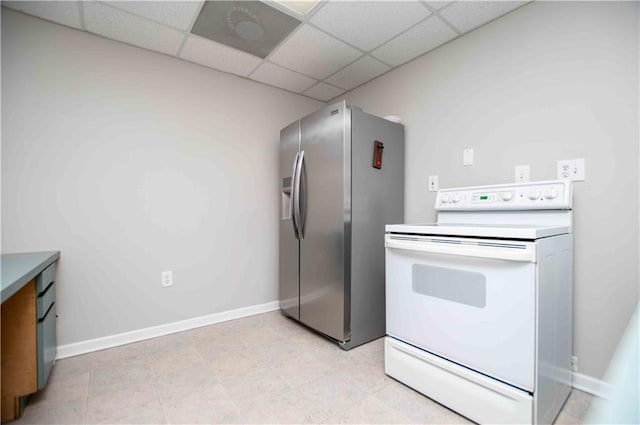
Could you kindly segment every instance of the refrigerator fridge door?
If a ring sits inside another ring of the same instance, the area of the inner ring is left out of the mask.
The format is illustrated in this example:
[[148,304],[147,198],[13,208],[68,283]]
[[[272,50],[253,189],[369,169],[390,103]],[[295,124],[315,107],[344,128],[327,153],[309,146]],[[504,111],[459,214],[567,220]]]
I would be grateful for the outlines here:
[[345,230],[350,226],[350,169],[351,161],[350,130],[351,110],[342,102],[323,109],[300,120],[301,138],[301,157],[304,151],[301,169],[300,215],[304,234],[300,242],[300,320],[307,325],[339,341],[349,340],[349,297],[350,274],[349,259],[350,245],[349,234]]
[[295,122],[281,131],[280,150],[280,168],[279,172],[281,192],[281,204],[279,234],[279,275],[280,279],[279,292],[280,307],[288,315],[296,319],[300,320],[299,307],[299,242],[296,224],[293,219],[293,209],[295,201],[294,194],[296,190],[294,178],[298,167],[299,135],[299,122]]

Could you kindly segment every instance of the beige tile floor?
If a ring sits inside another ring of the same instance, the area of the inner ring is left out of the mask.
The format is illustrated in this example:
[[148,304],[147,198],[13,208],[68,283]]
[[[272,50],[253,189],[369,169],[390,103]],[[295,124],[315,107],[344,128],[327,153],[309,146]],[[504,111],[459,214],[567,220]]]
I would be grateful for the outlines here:
[[[66,424],[255,423],[470,423],[469,421],[385,375],[383,368],[383,340],[380,339],[347,352],[275,311],[58,361],[55,365],[46,389],[32,397],[21,419],[13,424]],[[591,402],[590,395],[574,390],[556,423],[579,424]]]

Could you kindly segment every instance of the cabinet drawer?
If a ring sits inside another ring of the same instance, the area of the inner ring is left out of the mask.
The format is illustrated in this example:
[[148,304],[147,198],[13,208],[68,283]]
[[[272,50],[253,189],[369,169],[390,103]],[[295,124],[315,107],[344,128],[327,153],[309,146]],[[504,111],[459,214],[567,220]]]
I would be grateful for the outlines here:
[[53,282],[46,290],[45,292],[40,294],[36,296],[37,308],[37,318],[40,319],[44,318],[51,305],[55,302],[56,286]]
[[37,325],[37,332],[38,346],[37,352],[38,390],[43,389],[48,379],[52,366],[55,360],[57,350],[56,335],[56,306],[54,302],[45,313],[44,317],[38,320]]
[[46,268],[37,276],[36,281],[36,294],[39,295],[43,293],[51,283],[55,282],[56,264],[55,262]]

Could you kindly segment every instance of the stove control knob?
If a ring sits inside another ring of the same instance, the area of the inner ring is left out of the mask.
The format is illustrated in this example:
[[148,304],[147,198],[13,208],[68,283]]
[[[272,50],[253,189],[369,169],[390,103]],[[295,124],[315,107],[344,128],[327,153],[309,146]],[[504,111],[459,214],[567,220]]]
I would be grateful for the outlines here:
[[453,203],[458,203],[460,200],[460,195],[458,194],[454,194],[452,200]]
[[535,189],[533,190],[531,190],[528,194],[528,198],[531,200],[535,200],[539,198],[540,198],[540,194],[539,190]]
[[559,194],[556,188],[552,188],[545,191],[544,196],[545,198],[550,200],[556,198],[558,195]]
[[513,197],[513,196],[512,192],[506,192],[502,193],[501,197],[503,201],[510,201]]
[[449,195],[447,194],[443,194],[441,198],[442,202],[444,203],[448,203],[449,201]]

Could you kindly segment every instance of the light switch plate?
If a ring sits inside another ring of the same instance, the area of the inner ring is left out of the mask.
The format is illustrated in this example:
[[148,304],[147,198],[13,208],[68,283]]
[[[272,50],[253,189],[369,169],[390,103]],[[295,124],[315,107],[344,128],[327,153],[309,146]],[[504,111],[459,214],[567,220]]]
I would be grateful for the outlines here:
[[428,176],[428,191],[437,191],[438,189],[438,175]]
[[474,154],[473,149],[469,148],[468,149],[464,149],[463,154],[463,165],[465,166],[469,166],[473,165],[474,161]]
[[515,167],[515,181],[516,183],[523,182],[529,182],[530,180],[530,166],[528,165],[519,165]]

